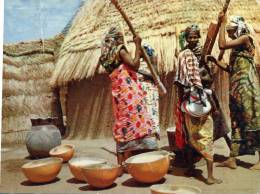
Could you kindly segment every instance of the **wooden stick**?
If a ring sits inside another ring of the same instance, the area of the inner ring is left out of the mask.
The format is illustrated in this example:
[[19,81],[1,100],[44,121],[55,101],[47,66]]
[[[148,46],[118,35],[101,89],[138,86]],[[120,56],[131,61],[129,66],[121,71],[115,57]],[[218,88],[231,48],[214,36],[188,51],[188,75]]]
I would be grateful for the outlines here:
[[[148,66],[150,70],[156,85],[158,86],[159,92],[161,95],[165,95],[167,93],[166,89],[160,80],[160,79],[155,70],[151,62],[149,57],[143,47],[141,47],[141,49],[142,55]],[[124,11],[119,4],[117,0],[111,0],[111,1],[117,9],[121,14],[124,19],[129,27],[130,30],[135,37],[137,34],[133,26],[128,17]]]
[[[215,24],[211,23],[209,29],[207,36],[206,41],[203,48],[202,55],[202,59],[203,61],[206,55],[210,55],[212,51],[214,44],[216,40],[217,35],[219,31],[221,24],[221,23],[219,20],[217,24]],[[226,0],[225,4],[222,11],[225,13],[226,13],[229,6],[231,0]],[[222,55],[223,57],[223,52]]]

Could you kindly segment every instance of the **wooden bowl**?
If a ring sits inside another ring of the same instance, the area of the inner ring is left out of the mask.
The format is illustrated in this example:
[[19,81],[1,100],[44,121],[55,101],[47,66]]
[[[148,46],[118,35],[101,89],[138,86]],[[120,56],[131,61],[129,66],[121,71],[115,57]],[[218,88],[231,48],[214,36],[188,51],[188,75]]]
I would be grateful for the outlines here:
[[33,161],[32,161],[23,165],[22,168],[22,170],[24,174],[31,182],[38,183],[45,183],[50,182],[55,179],[59,172],[60,172],[62,165],[62,158],[56,158],[53,157],[49,158],[41,159]]
[[201,190],[198,188],[193,186],[183,185],[176,185],[166,184],[163,184],[159,185],[154,185],[150,187],[151,189],[151,194],[201,194]]
[[87,183],[97,188],[105,188],[111,186],[115,180],[118,176],[121,167],[119,166],[121,165],[109,164],[97,164],[95,165],[91,165],[83,167],[82,166],[82,171],[83,175],[85,178]]
[[81,171],[81,168],[84,166],[96,164],[105,164],[106,162],[106,160],[101,159],[97,158],[85,157],[78,157],[80,158],[75,158],[71,159],[68,163],[69,164],[69,168],[72,174],[76,179],[80,181],[84,181],[85,183],[85,179]]
[[136,155],[131,157],[126,160],[127,169],[129,174],[131,174],[134,179],[140,182],[145,183],[153,183],[157,182],[163,178],[167,172],[169,168],[170,162],[170,157],[168,152],[164,151],[151,151],[153,152],[149,152],[141,154]]
[[63,162],[65,162],[69,161],[72,157],[74,153],[74,150],[75,146],[70,144],[65,144],[57,146],[50,150],[49,155],[53,157],[58,157],[63,159]]

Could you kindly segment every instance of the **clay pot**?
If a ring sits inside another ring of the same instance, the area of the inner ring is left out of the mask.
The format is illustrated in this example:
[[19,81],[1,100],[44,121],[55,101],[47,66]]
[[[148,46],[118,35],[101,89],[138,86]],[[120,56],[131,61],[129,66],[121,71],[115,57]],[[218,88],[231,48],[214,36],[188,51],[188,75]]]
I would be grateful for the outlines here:
[[191,186],[183,185],[177,185],[165,184],[162,184],[158,185],[154,185],[150,187],[151,189],[151,194],[201,194],[201,190],[199,188]]
[[52,158],[54,157],[50,158],[40,159],[24,164],[22,167],[22,170],[24,174],[31,182],[36,183],[45,183],[50,182],[55,179],[59,172],[60,172],[62,164],[62,159],[60,158]]
[[81,157],[77,158],[73,158],[68,162],[69,166],[69,168],[71,172],[76,179],[80,181],[84,181],[85,183],[85,179],[81,171],[81,168],[84,166],[96,164],[105,164],[106,162],[105,160],[96,158],[86,157]]
[[32,158],[37,158],[48,157],[49,155],[49,151],[53,148],[61,144],[61,135],[59,130],[55,125],[57,118],[47,118],[45,119],[39,118],[37,119],[31,119],[32,125],[31,131],[28,132],[26,136],[26,141],[25,139],[27,149],[29,153]]
[[149,152],[133,156],[127,159],[125,162],[127,166],[128,173],[131,174],[134,179],[140,182],[145,183],[153,183],[157,182],[163,178],[169,169],[170,159],[169,153],[165,151],[152,151],[154,152]]
[[62,158],[63,160],[63,162],[65,162],[69,161],[72,157],[74,153],[75,146],[71,144],[63,144],[65,145],[61,145],[54,148],[50,150],[49,155],[55,157]]
[[119,166],[121,165],[109,164],[97,164],[95,165],[91,165],[83,167],[82,168],[82,173],[85,178],[87,183],[97,188],[105,188],[111,186],[114,182],[116,178],[117,178],[121,167]]

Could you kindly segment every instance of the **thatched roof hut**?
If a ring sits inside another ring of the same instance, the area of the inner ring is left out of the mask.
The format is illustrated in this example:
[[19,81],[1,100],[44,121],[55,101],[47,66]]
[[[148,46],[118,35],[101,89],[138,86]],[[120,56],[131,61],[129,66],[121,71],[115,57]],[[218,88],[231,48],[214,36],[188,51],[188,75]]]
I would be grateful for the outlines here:
[[15,44],[4,45],[3,50],[3,86],[2,121],[2,139],[4,143],[16,142],[20,142],[24,141],[27,131],[30,130],[31,126],[30,118],[35,117],[48,117],[52,116],[53,111],[53,92],[50,86],[49,81],[55,66],[58,51],[64,38],[62,35],[48,40],[42,40],[26,42],[22,42]]
[[[132,36],[121,16],[114,6],[107,1],[88,0],[78,13],[74,20],[70,29],[63,43],[60,51],[59,58],[52,77],[52,84],[57,85],[68,85],[67,108],[67,122],[69,128],[72,132],[70,137],[76,137],[80,133],[83,138],[88,136],[95,137],[102,135],[111,135],[111,130],[113,119],[111,108],[110,87],[109,80],[103,69],[99,68],[98,75],[94,75],[100,54],[100,42],[108,28],[115,24],[120,24],[124,30],[126,39],[128,43],[128,47],[133,50]],[[216,20],[219,12],[223,5],[224,0],[133,0],[119,0],[120,4],[126,12],[131,20],[134,26],[145,42],[149,43],[157,51],[159,58],[158,68],[160,75],[164,77],[168,92],[167,96],[160,99],[160,111],[161,127],[166,128],[174,125],[173,106],[174,106],[175,94],[172,82],[176,60],[175,53],[178,48],[177,39],[178,32],[186,26],[193,23],[197,23],[202,30],[202,39],[205,40],[205,35],[210,22]],[[230,6],[230,14],[244,16],[247,21],[253,25],[260,25],[260,5],[254,0],[243,1],[233,0]],[[224,105],[227,105],[228,100],[227,91],[227,75],[220,71],[216,77],[216,89]],[[212,53],[216,56],[219,52],[216,44]],[[228,114],[228,108],[224,111]],[[227,53],[224,58],[227,59]]]

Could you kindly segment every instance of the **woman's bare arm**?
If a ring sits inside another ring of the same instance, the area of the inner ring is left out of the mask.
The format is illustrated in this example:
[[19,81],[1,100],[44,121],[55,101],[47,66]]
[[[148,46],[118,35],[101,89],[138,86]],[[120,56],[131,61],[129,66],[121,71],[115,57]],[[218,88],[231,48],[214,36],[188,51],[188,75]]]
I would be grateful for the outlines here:
[[249,37],[246,35],[244,35],[236,39],[228,41],[226,41],[225,36],[225,26],[223,25],[222,24],[220,28],[219,41],[219,48],[222,50],[235,48],[241,45],[244,45],[249,43]]
[[227,72],[229,72],[229,65],[221,61],[214,59],[216,58],[211,55],[207,55],[205,59],[206,62],[211,61],[212,62],[223,70]]
[[138,70],[140,65],[141,51],[141,39],[138,35],[138,37],[135,37],[134,40],[136,47],[135,53],[135,57],[133,60],[130,55],[125,49],[121,49],[119,55],[120,53],[120,58],[122,59],[123,63],[127,65],[135,71],[137,71]]
[[219,32],[219,40],[218,38],[219,48],[222,50],[229,49],[237,47],[241,45],[248,44],[249,42],[250,41],[248,36],[246,35],[244,35],[236,39],[228,41],[226,41],[225,32],[225,28],[227,21],[226,15],[222,12],[219,15],[219,19],[221,22],[221,26]]

